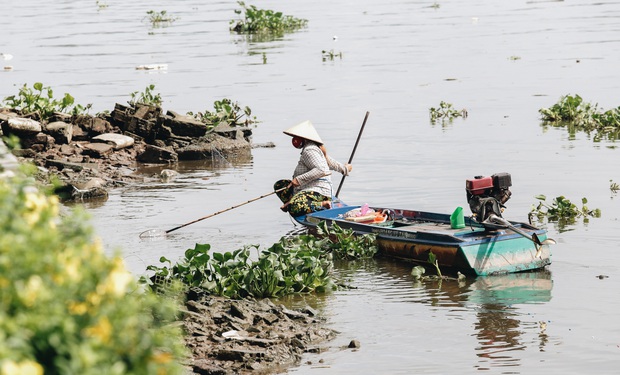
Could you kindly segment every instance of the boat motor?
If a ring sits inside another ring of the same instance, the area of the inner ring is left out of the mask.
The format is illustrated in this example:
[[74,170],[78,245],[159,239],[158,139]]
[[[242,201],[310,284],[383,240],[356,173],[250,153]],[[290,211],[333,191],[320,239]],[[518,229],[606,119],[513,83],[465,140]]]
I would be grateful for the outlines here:
[[466,180],[466,187],[467,201],[474,217],[479,223],[486,222],[493,215],[502,218],[502,212],[505,208],[504,204],[510,199],[511,193],[509,189],[512,185],[511,180],[511,175],[508,173],[498,173],[488,177],[480,176],[476,176],[472,179]]

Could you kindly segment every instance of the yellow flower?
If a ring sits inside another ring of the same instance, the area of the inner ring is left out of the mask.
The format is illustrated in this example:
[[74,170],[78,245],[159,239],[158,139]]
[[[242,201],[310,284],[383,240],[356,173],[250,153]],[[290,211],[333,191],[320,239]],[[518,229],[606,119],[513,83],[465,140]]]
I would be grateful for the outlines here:
[[170,363],[173,359],[173,357],[171,353],[167,352],[161,352],[161,351],[156,353],[151,357],[151,361],[154,363],[159,364],[163,364]]
[[114,264],[112,270],[104,282],[97,287],[97,292],[102,295],[110,294],[119,297],[125,294],[128,285],[133,280],[133,276],[126,270],[122,259],[118,257],[113,260]]
[[64,252],[57,255],[57,262],[59,266],[60,270],[58,273],[54,274],[52,278],[55,283],[61,285],[65,283],[66,279],[70,281],[76,282],[80,280],[81,276],[80,268],[81,264],[80,259],[76,258],[72,253],[71,256],[68,252]]
[[97,338],[104,343],[108,343],[111,336],[112,327],[107,317],[103,316],[105,317],[100,318],[96,324],[85,329],[85,334],[88,336]]
[[71,301],[68,305],[68,309],[71,314],[76,315],[81,315],[85,314],[88,310],[88,306],[87,304],[83,302],[79,302]]
[[101,302],[101,297],[98,293],[92,292],[90,294],[89,292],[86,298],[87,302],[88,302],[93,306],[98,306]]
[[40,220],[40,214],[47,206],[47,201],[46,197],[42,194],[35,192],[29,192],[31,191],[25,193],[25,205],[26,211],[24,214],[24,218],[29,225],[31,226]]
[[9,360],[2,363],[0,370],[0,374],[5,375],[43,375],[43,367],[39,363],[32,361],[27,360],[19,363]]
[[33,306],[39,296],[41,291],[43,288],[43,282],[39,275],[32,275],[28,280],[24,288],[21,292],[21,298],[24,304],[29,307]]

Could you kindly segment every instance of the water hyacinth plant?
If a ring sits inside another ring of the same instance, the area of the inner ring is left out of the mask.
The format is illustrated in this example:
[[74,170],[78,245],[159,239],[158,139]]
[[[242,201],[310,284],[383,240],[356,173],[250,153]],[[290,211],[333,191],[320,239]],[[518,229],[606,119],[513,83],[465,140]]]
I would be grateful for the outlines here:
[[231,99],[225,98],[221,100],[213,103],[214,107],[213,111],[206,110],[203,112],[197,112],[195,115],[192,111],[186,114],[193,117],[204,123],[210,128],[214,128],[221,124],[225,124],[232,127],[241,126],[246,126],[257,123],[256,117],[251,115],[252,111],[249,106],[241,107],[237,102],[233,102]]
[[340,227],[335,223],[329,228],[324,220],[317,227],[317,233],[319,237],[326,238],[330,240],[323,243],[324,251],[331,253],[334,259],[350,260],[357,259],[366,259],[374,257],[378,250],[376,242],[376,236],[373,234],[355,235],[352,229],[345,229]]
[[328,61],[326,60],[332,61],[337,57],[340,59],[342,59],[342,52],[336,52],[332,49],[328,51],[326,50],[322,50],[322,61]]
[[55,99],[53,90],[50,86],[45,86],[40,82],[35,82],[31,88],[24,84],[20,89],[18,94],[10,96],[4,98],[3,102],[9,108],[17,110],[22,116],[31,116],[40,120],[47,120],[54,115],[55,112],[68,113],[75,115],[82,114],[89,110],[93,106],[90,104],[83,106],[75,103],[74,97],[67,93],[60,99]]
[[[351,231],[340,228],[335,225],[329,228],[322,224],[319,237],[307,234],[282,238],[268,249],[261,251],[258,246],[249,246],[230,252],[212,252],[210,244],[198,244],[192,249],[187,250],[183,259],[175,264],[165,257],[159,258],[163,266],[148,266],[146,270],[155,272],[150,278],[143,277],[142,281],[156,290],[164,288],[172,281],[180,281],[188,288],[199,288],[205,293],[233,298],[247,298],[281,297],[285,295],[319,292],[326,292],[335,288],[335,284],[331,276],[333,265],[332,259],[353,259],[372,258],[376,252],[376,244],[373,235],[357,236]],[[250,260],[251,249],[258,251],[258,260]]]
[[285,296],[283,295],[325,291],[333,286],[329,275],[332,264],[321,256],[321,249],[308,242],[297,242],[284,239],[261,253],[256,261],[250,260],[250,251],[253,247],[258,250],[258,246],[249,246],[230,252],[219,253],[211,251],[210,244],[198,244],[192,249],[186,250],[184,259],[174,265],[163,256],[159,261],[168,264],[161,267],[149,266],[147,270],[156,272],[150,279],[143,278],[143,281],[148,283],[157,290],[175,280],[179,280],[187,287],[199,288],[206,293],[236,299],[250,297],[260,298]]
[[153,27],[164,27],[169,25],[179,19],[178,17],[174,17],[164,10],[158,12],[153,10],[146,11],[148,20]]
[[0,370],[1,374],[137,374],[158,373],[181,374],[184,370],[180,362],[187,357],[180,328],[171,324],[176,318],[178,303],[148,291],[142,291],[139,284],[126,269],[121,257],[109,257],[104,254],[101,242],[94,238],[83,214],[78,211],[60,217],[58,198],[36,189],[31,180],[20,176],[8,179],[0,179],[0,304]]
[[238,2],[242,9],[240,10],[235,10],[235,14],[243,14],[243,18],[237,21],[233,20],[230,21],[230,30],[240,34],[245,33],[251,34],[264,33],[271,33],[277,35],[282,35],[286,32],[290,32],[307,26],[307,20],[298,18],[271,10],[259,9],[253,5],[247,5],[242,1]]
[[537,205],[533,205],[529,215],[530,223],[535,219],[540,222],[544,221],[545,218],[550,222],[557,222],[561,230],[567,225],[575,223],[576,218],[583,217],[584,222],[588,222],[588,217],[600,217],[601,213],[600,209],[589,209],[586,205],[588,201],[585,197],[582,200],[582,207],[580,208],[569,200],[563,196],[556,197],[550,204],[546,202],[546,195],[539,195],[534,197],[540,201]]
[[154,94],[155,87],[154,83],[150,85],[146,86],[145,90],[141,92],[137,91],[130,94],[131,98],[127,103],[133,107],[134,107],[138,104],[157,106],[161,106],[162,102],[163,102],[160,93]]
[[466,109],[458,110],[454,109],[452,104],[441,101],[439,107],[431,107],[429,111],[430,115],[431,123],[434,124],[439,120],[445,121],[447,120],[451,122],[454,118],[462,117],[466,118],[468,114]]
[[584,102],[582,98],[578,95],[567,95],[560,98],[558,102],[551,107],[538,109],[544,125],[550,125],[560,127],[568,127],[570,131],[583,131],[589,134],[594,133],[593,141],[599,141],[604,138],[611,140],[616,140],[620,135],[620,107],[605,111],[599,110],[598,105]]

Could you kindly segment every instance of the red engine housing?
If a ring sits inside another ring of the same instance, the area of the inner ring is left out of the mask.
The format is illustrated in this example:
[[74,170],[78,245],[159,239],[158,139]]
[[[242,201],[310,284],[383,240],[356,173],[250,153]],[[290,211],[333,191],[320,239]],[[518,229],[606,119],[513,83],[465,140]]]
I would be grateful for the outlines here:
[[477,221],[483,222],[492,214],[502,217],[502,213],[505,203],[510,199],[511,193],[509,189],[512,185],[510,173],[498,173],[491,176],[485,177],[481,176],[477,176],[473,179],[466,180],[466,188],[467,200],[471,210]]

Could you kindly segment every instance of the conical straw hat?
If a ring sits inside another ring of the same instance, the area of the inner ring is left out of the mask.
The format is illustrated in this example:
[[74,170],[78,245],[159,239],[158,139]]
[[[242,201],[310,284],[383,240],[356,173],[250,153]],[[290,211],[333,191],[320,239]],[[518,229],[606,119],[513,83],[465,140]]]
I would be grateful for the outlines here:
[[323,144],[323,142],[312,124],[309,120],[300,123],[284,131],[285,134],[292,136],[296,136],[313,141],[319,144]]

